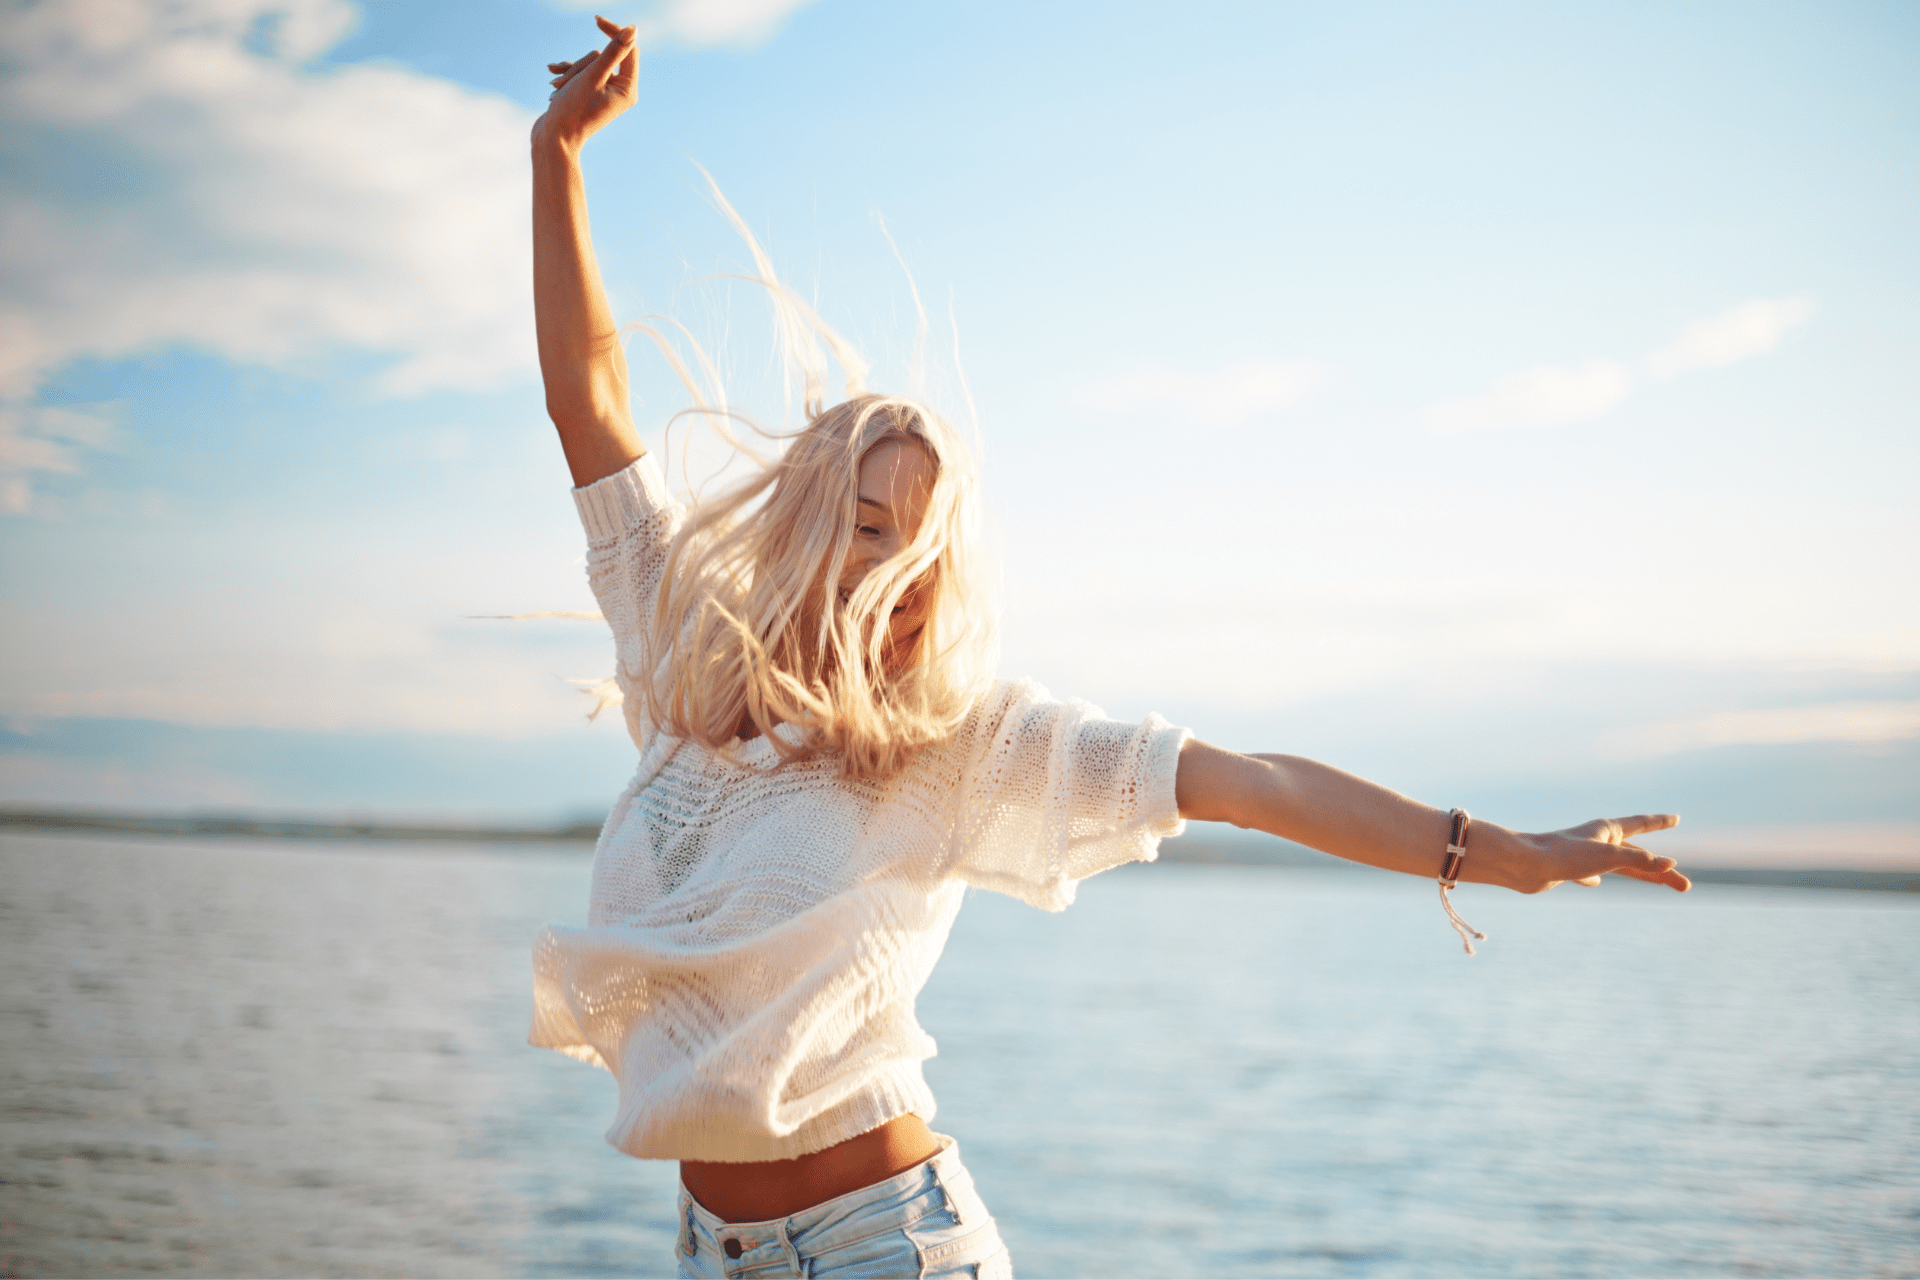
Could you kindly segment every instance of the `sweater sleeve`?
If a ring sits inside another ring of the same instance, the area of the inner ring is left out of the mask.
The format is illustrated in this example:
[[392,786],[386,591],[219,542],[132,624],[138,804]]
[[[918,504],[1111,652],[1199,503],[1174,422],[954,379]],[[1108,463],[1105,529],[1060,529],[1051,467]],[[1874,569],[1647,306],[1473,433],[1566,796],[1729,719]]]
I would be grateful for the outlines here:
[[1098,708],[1079,700],[1055,701],[1031,681],[999,686],[977,723],[962,781],[956,844],[956,872],[968,884],[1012,895],[1043,909],[1057,911],[1072,903],[1079,880],[1126,862],[1155,858],[1159,840],[1185,830],[1174,793],[1179,754],[1191,731],[1173,726],[1156,714],[1139,723],[1106,719]]
[[664,478],[651,456],[642,456],[620,472],[572,491],[588,541],[587,569],[590,586],[613,635],[617,659],[616,677],[624,699],[624,712],[630,735],[642,749],[651,731],[642,690],[649,673],[644,668],[645,641],[664,576],[668,548],[684,519],[683,507],[669,494]]

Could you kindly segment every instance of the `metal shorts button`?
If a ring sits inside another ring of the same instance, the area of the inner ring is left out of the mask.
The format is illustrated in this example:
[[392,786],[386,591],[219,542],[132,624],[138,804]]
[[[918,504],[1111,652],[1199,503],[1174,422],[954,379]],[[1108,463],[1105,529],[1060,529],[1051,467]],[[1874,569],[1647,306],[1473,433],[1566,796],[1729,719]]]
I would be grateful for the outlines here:
[[729,1258],[737,1260],[742,1256],[743,1250],[741,1242],[736,1238],[728,1238],[723,1245],[724,1251]]

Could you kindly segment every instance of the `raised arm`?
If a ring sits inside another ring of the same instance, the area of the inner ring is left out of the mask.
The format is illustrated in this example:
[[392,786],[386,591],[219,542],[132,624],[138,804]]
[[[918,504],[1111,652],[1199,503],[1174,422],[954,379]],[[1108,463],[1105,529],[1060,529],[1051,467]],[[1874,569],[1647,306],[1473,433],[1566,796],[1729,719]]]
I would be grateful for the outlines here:
[[599,17],[596,21],[610,43],[577,61],[550,64],[557,90],[532,131],[533,195],[533,255],[536,331],[548,413],[557,427],[575,485],[585,486],[619,471],[645,452],[632,421],[625,359],[592,248],[579,151],[590,136],[630,107],[637,98],[638,53],[634,27],[621,28]]
[[[1175,785],[1181,816],[1257,829],[1348,859],[1421,876],[1436,876],[1442,865],[1451,829],[1447,814],[1355,776],[1304,758],[1280,755],[1241,755],[1192,739],[1181,754]],[[1569,880],[1594,885],[1609,873],[1665,884],[1684,892],[1691,884],[1670,858],[1655,855],[1629,842],[1636,836],[1676,825],[1676,815],[1644,815],[1600,820],[1544,835],[1521,833],[1475,818],[1459,879],[1503,886],[1524,893],[1537,893]]]

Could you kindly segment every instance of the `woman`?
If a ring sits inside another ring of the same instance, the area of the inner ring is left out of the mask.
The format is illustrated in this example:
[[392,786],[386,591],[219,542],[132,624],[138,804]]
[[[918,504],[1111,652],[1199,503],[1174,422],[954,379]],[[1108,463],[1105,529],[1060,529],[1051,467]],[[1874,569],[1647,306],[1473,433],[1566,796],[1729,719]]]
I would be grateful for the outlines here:
[[[1628,842],[1678,821],[1671,814],[1600,820],[1553,834],[1523,834],[1440,811],[1308,759],[1222,751],[1157,718],[1131,725],[992,676],[992,618],[976,585],[972,468],[960,437],[915,401],[864,393],[859,359],[759,266],[805,371],[807,427],[751,481],[689,515],[669,496],[630,419],[624,358],[592,254],[579,158],[583,143],[636,99],[635,31],[598,20],[608,46],[573,63],[553,63],[555,95],[533,132],[536,311],[543,378],[589,540],[589,577],[615,636],[626,719],[641,756],[635,779],[613,808],[597,850],[588,928],[547,930],[537,946],[534,1042],[607,1067],[620,1081],[620,1108],[608,1140],[636,1157],[679,1160],[682,1275],[1009,1275],[1008,1256],[950,1141],[927,1127],[935,1107],[920,1068],[934,1050],[912,1012],[968,886],[992,888],[1058,911],[1083,877],[1153,852],[1190,817],[1260,829],[1358,862],[1442,880],[1442,905],[1472,951],[1444,890],[1461,878],[1531,893],[1612,873],[1687,888],[1675,865]],[[830,408],[821,402],[822,342],[849,372],[850,399]]]

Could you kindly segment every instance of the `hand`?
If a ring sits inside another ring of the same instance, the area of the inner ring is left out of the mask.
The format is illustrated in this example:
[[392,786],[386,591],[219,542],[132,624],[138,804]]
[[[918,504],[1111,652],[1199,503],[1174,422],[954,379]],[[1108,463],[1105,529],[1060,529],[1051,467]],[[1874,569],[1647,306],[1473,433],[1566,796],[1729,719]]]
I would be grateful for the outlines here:
[[532,135],[535,143],[550,142],[572,150],[633,105],[637,99],[638,52],[635,26],[621,27],[599,16],[594,21],[610,40],[605,49],[590,51],[577,61],[548,63],[554,88],[547,111],[535,122]]
[[1678,871],[1674,859],[1654,854],[1630,842],[1633,837],[1674,827],[1679,821],[1678,815],[1658,814],[1596,820],[1556,832],[1517,837],[1531,848],[1526,868],[1510,886],[1524,893],[1542,892],[1568,880],[1591,888],[1599,884],[1603,874],[1614,874],[1669,886],[1682,893],[1690,888],[1690,880]]

